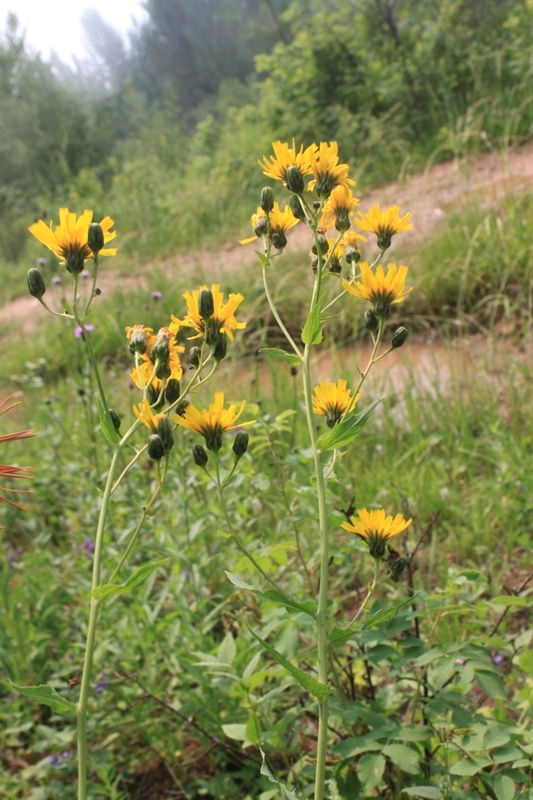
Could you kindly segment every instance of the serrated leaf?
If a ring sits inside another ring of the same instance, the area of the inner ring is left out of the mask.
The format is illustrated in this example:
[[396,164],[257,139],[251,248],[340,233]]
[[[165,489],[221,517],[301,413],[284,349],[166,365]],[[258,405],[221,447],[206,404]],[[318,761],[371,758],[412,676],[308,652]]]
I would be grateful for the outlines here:
[[299,682],[302,687],[306,689],[314,696],[319,699],[327,696],[331,693],[331,689],[325,684],[320,683],[312,677],[295,666],[268,643],[252,631],[249,632],[256,638],[268,653],[288,672]]
[[383,754],[389,758],[392,762],[398,766],[405,772],[409,774],[418,774],[420,770],[419,765],[419,755],[412,749],[400,744],[390,744],[383,748]]
[[491,754],[493,759],[494,763],[506,763],[510,761],[515,761],[522,757],[522,752],[517,748],[513,746],[507,747],[501,747]]
[[346,644],[353,634],[353,630],[349,629],[348,630],[340,628],[336,626],[329,632],[328,639],[330,646],[335,647],[341,647]]
[[100,426],[103,433],[106,439],[110,444],[115,445],[121,440],[115,428],[108,410],[103,407],[101,402],[98,400],[98,411]]
[[70,701],[58,694],[57,691],[48,685],[30,686],[20,686],[9,681],[10,686],[18,693],[27,698],[49,707],[56,712],[64,714],[76,711],[76,705]]
[[377,612],[366,619],[362,630],[370,630],[378,625],[391,620],[395,618],[402,607],[412,604],[413,601],[420,592],[417,593],[395,605]]
[[369,790],[377,786],[380,782],[386,765],[385,758],[380,754],[375,754],[371,753],[363,756],[359,761],[356,769],[358,777],[364,789]]
[[488,749],[497,747],[501,747],[505,745],[510,741],[511,735],[508,727],[502,724],[496,724],[489,727],[486,731],[483,738],[483,746]]
[[292,365],[301,365],[301,358],[295,353],[290,353],[283,350],[279,348],[260,348],[259,352],[263,355],[272,357],[280,359]]
[[507,700],[507,695],[500,679],[497,675],[490,671],[476,670],[475,675],[476,680],[482,691],[490,698]]
[[154,572],[169,561],[169,557],[155,562],[149,562],[136,570],[124,583],[119,585],[113,584],[104,584],[92,590],[92,595],[96,600],[100,602],[111,597],[124,594],[129,593],[143,582]]
[[301,337],[303,343],[309,346],[317,344],[321,342],[323,337],[322,330],[322,321],[321,316],[322,302],[322,298],[321,298],[312,309],[303,327]]
[[484,756],[472,757],[463,759],[452,766],[449,770],[450,774],[466,777],[472,776],[476,774],[485,767],[491,763],[490,759]]
[[260,751],[262,758],[262,763],[260,771],[261,775],[265,776],[268,780],[277,785],[284,800],[298,800],[298,799],[295,793],[287,788],[284,784],[277,779],[273,774],[266,763],[265,754],[261,748]]
[[509,777],[502,775],[497,775],[492,782],[492,787],[497,800],[513,800],[515,793],[515,784]]
[[414,786],[412,787],[402,789],[402,792],[415,797],[423,798],[423,800],[440,800],[442,797],[442,791],[438,787],[428,786]]
[[317,441],[318,448],[323,451],[344,447],[358,435],[366,423],[370,415],[376,406],[380,403],[383,398],[378,398],[362,411],[358,413],[353,413],[336,423],[330,431],[320,436]]

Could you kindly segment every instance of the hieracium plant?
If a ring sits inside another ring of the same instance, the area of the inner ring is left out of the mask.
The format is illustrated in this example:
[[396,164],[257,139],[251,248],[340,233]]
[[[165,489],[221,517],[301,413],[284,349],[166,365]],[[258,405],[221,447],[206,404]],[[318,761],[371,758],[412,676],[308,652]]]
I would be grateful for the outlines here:
[[[225,494],[250,443],[247,428],[254,422],[241,420],[246,401],[225,403],[224,393],[218,390],[206,408],[198,408],[190,396],[213,377],[237,331],[246,326],[234,316],[244,299],[240,293],[225,298],[217,284],[205,285],[184,294],[187,309],[183,317],[173,316],[157,332],[138,321],[125,330],[132,361],[131,378],[140,395],[125,426],[108,403],[105,380],[92,347],[88,316],[98,292],[97,279],[101,256],[113,256],[117,251],[106,246],[116,236],[109,216],[96,223],[90,210],[78,217],[63,207],[56,227],[40,221],[30,227],[31,233],[58,256],[72,278],[71,298],[60,311],[49,307],[45,300],[46,285],[38,268],[28,271],[29,292],[50,312],[65,319],[80,329],[96,381],[100,427],[113,450],[101,497],[95,544],[85,652],[80,671],[79,695],[76,704],[49,686],[14,687],[24,695],[52,707],[57,712],[76,715],[78,732],[78,799],[88,798],[87,714],[99,610],[108,599],[131,591],[167,561],[150,562],[131,572],[126,565],[148,515],[162,491],[169,469],[177,427],[187,428],[201,437],[192,452],[194,462],[217,491],[227,534],[267,585],[261,594],[292,612],[302,612],[315,620],[318,673],[315,677],[288,659],[252,630],[261,647],[318,701],[318,724],[314,784],[309,791],[318,800],[324,798],[327,784],[328,699],[332,692],[329,662],[331,646],[341,647],[358,631],[369,602],[379,583],[402,572],[406,560],[387,558],[388,540],[406,530],[411,522],[395,509],[358,509],[341,528],[365,541],[375,569],[364,598],[350,619],[330,618],[328,578],[332,537],[345,534],[328,526],[328,482],[334,478],[335,465],[362,429],[379,400],[363,405],[364,384],[372,367],[405,342],[407,331],[403,326],[387,334],[387,322],[392,305],[400,303],[406,295],[407,267],[389,263],[385,270],[382,262],[394,235],[412,228],[409,213],[401,217],[398,205],[384,210],[375,205],[365,214],[358,212],[348,165],[340,163],[336,142],[301,147],[275,142],[274,155],[259,162],[266,176],[285,185],[290,197],[282,210],[269,186],[263,189],[252,223],[254,236],[241,242],[262,241],[263,249],[259,254],[267,303],[287,343],[287,349],[265,348],[264,353],[301,368],[304,407],[312,458],[309,484],[315,493],[319,554],[316,585],[309,578],[309,596],[293,597],[273,578],[246,544],[227,508]],[[368,363],[355,367],[355,374],[314,384],[311,355],[323,340],[323,325],[335,315],[335,306],[346,294],[367,304],[363,322],[373,342]],[[311,248],[309,270],[314,274],[307,317],[300,336],[291,335],[272,297],[271,282],[272,265],[287,245],[287,231],[300,222],[309,228]],[[117,564],[103,564],[103,543],[112,497],[123,480],[144,456],[154,461],[157,479]],[[371,263],[362,260],[361,248],[367,241],[366,236],[351,229],[353,224],[377,238],[378,255]],[[188,378],[185,382],[182,361],[185,350],[179,330],[189,328]],[[289,800],[296,796],[274,776],[264,761],[262,771]],[[79,275],[87,270],[93,275],[88,294],[79,291]],[[229,459],[222,454],[230,448],[227,432],[236,430]],[[339,288],[331,298],[330,284],[336,281]],[[230,575],[240,588],[253,589]],[[390,335],[388,347],[380,348],[386,335]]]

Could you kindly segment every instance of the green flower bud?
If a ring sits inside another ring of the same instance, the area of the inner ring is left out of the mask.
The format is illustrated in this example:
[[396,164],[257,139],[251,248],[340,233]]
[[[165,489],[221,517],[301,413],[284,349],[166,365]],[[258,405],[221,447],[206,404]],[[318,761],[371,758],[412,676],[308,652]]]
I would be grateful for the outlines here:
[[300,199],[297,194],[292,194],[289,198],[289,206],[294,216],[298,219],[302,221],[306,220],[305,212]]
[[271,241],[274,247],[280,251],[286,247],[287,243],[287,239],[284,231],[274,231],[271,236]]
[[183,417],[187,408],[190,404],[190,402],[186,400],[182,399],[183,400],[180,400],[176,408],[176,412],[175,413],[179,416]]
[[335,222],[335,226],[336,230],[340,232],[344,232],[348,230],[351,225],[348,214],[345,210],[341,213],[337,214]]
[[137,353],[142,354],[146,353],[147,346],[147,342],[145,330],[140,327],[133,330],[129,343],[129,350],[131,354]]
[[254,234],[259,238],[266,234],[268,230],[268,222],[267,217],[259,217],[254,228]]
[[382,231],[377,237],[377,243],[380,250],[384,251],[388,249],[391,245],[392,233],[388,231]]
[[165,448],[162,440],[158,434],[152,434],[148,440],[148,454],[151,459],[156,460],[160,460],[164,457],[165,453]]
[[212,350],[212,354],[214,358],[218,363],[226,357],[227,351],[227,336],[223,334],[220,334],[216,343]]
[[167,403],[172,404],[179,399],[180,395],[180,383],[178,379],[171,378],[168,382],[165,391],[165,399]]
[[381,559],[384,557],[386,550],[386,538],[382,535],[370,535],[367,540],[369,547],[369,552],[371,556],[375,559]]
[[304,181],[302,174],[300,170],[297,166],[293,165],[287,169],[286,174],[286,185],[289,190],[290,191],[298,194],[303,192],[305,186]]
[[192,452],[193,458],[196,465],[202,468],[205,468],[208,462],[208,455],[205,449],[202,445],[197,444],[193,447]]
[[150,406],[157,410],[156,405],[157,401],[159,397],[159,392],[150,384],[147,391],[147,398]]
[[274,204],[274,193],[271,187],[264,187],[261,192],[260,202],[260,206],[265,213],[269,213],[273,210]]
[[232,448],[237,461],[247,452],[249,440],[249,436],[248,432],[244,431],[238,431],[235,437],[234,443]]
[[200,363],[201,348],[194,346],[190,348],[188,356],[190,364],[194,367],[198,367]]
[[73,275],[78,275],[83,271],[85,263],[85,257],[91,256],[86,245],[81,250],[77,249],[73,249],[67,254],[65,268]]
[[198,303],[198,307],[200,316],[205,320],[209,319],[213,315],[214,311],[214,300],[212,292],[210,289],[202,289],[199,294]]
[[[159,361],[163,363],[168,363],[170,354],[169,336],[165,330],[160,330],[157,336],[156,341],[152,347],[151,356],[152,361]],[[163,377],[159,374],[158,372],[158,377]]]
[[318,247],[317,249],[317,244],[314,242],[311,248],[311,252],[318,256],[318,249],[319,248],[322,255],[326,254],[329,249],[329,241],[324,235],[320,234],[318,237]]
[[346,247],[345,251],[344,256],[346,260],[349,264],[356,264],[360,261],[361,257],[361,253],[357,248],[350,244]]
[[108,410],[114,427],[117,432],[119,430],[121,425],[121,421],[116,412],[111,408],[108,409]]
[[369,331],[373,333],[377,331],[379,327],[379,321],[377,316],[372,309],[367,309],[364,314],[363,321],[364,319],[364,327]]
[[165,415],[158,420],[157,427],[157,434],[164,446],[165,454],[169,452],[172,448],[174,443],[172,428],[170,421]]
[[45,293],[46,289],[45,283],[39,268],[31,268],[27,274],[27,279],[29,294],[40,300]]
[[104,248],[104,234],[101,225],[98,223],[94,222],[90,224],[88,232],[88,246],[93,253],[96,254]]
[[401,347],[405,342],[409,335],[409,331],[405,327],[401,326],[394,333],[390,341],[391,348],[395,349]]
[[341,264],[340,263],[337,259],[333,258],[332,258],[331,262],[330,260],[329,272],[333,274],[341,274],[342,270]]
[[403,573],[406,568],[408,564],[407,559],[403,557],[399,557],[394,561],[390,564],[390,571],[393,578],[397,578]]

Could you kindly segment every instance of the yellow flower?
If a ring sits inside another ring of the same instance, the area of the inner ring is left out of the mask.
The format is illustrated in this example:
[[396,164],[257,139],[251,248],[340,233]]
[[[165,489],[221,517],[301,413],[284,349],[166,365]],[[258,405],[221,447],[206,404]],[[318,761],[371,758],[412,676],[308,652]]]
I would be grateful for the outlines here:
[[[274,202],[273,210],[268,215],[270,226],[270,238],[273,245],[279,250],[283,250],[287,243],[286,232],[300,221],[295,217],[288,205],[285,205],[283,212],[278,203]],[[268,227],[266,223],[266,214],[262,208],[258,207],[256,213],[252,215],[251,222],[255,235],[244,240],[240,240],[240,244],[247,244],[256,240],[259,236],[266,235],[268,231]]]
[[354,197],[352,191],[345,185],[337,185],[332,191],[328,199],[324,205],[322,216],[320,222],[320,227],[328,229],[334,224],[338,231],[347,231],[350,226],[350,221],[349,216],[352,215],[355,208],[359,204],[359,199]]
[[355,220],[357,225],[362,229],[375,233],[377,237],[377,243],[382,251],[390,247],[392,236],[397,233],[407,231],[413,229],[413,224],[408,222],[412,216],[411,212],[404,215],[401,219],[399,215],[400,210],[400,206],[395,205],[390,207],[386,210],[381,210],[379,205],[374,205],[366,215],[359,212],[359,217]]
[[[48,226],[41,220],[31,225],[28,230],[55,254],[72,274],[78,274],[83,270],[85,261],[92,257],[92,253],[87,244],[89,227],[92,221],[93,214],[92,210],[86,210],[77,220],[75,212],[71,212],[66,208],[60,208],[59,213],[60,222],[53,231],[53,223]],[[110,229],[114,223],[108,215],[100,223],[106,244],[116,237],[116,232],[111,232]],[[118,250],[113,248],[99,250],[99,255],[108,256],[114,256]]]
[[317,195],[328,197],[334,188],[334,187],[342,185],[346,186],[351,185],[355,186],[355,181],[348,178],[349,165],[345,164],[338,164],[338,146],[337,142],[330,142],[329,146],[326,142],[321,142],[318,149],[309,153],[310,165],[314,178],[308,185],[308,189],[311,191],[316,187]]
[[199,301],[200,291],[209,289],[205,284],[198,289],[183,294],[187,304],[187,315],[181,320],[172,315],[172,324],[181,325],[194,328],[198,333],[190,339],[202,338],[205,334],[207,344],[216,344],[220,334],[226,334],[231,341],[233,341],[233,330],[246,328],[246,322],[239,322],[235,319],[234,312],[244,299],[242,294],[230,294],[228,301],[224,304],[224,295],[218,284],[212,284],[211,288],[214,310],[208,322],[206,331],[206,323],[199,310]]
[[362,283],[358,282],[352,285],[344,279],[343,284],[344,289],[353,295],[374,302],[374,310],[378,316],[388,316],[390,305],[401,302],[413,289],[405,290],[405,282],[408,270],[406,266],[397,267],[395,263],[389,263],[386,277],[382,265],[377,267],[374,275],[367,262],[361,262],[360,266]]
[[348,411],[353,410],[360,396],[359,392],[355,398],[352,397],[350,390],[346,388],[347,383],[345,379],[339,379],[338,383],[329,383],[325,380],[321,381],[314,389],[312,398],[313,410],[315,414],[321,415],[325,415],[328,427],[332,428],[343,416]]
[[287,177],[287,170],[292,166],[297,167],[302,175],[306,175],[311,173],[311,168],[309,162],[309,155],[317,149],[316,144],[313,144],[304,151],[302,144],[299,151],[300,152],[296,152],[295,144],[293,139],[291,148],[288,143],[283,143],[279,140],[273,143],[272,147],[274,151],[275,157],[263,157],[263,162],[258,161],[259,165],[263,170],[263,173],[269,177],[286,183]]
[[147,427],[154,433],[158,433],[158,423],[163,418],[167,418],[165,414],[154,414],[148,400],[144,399],[137,406],[133,405],[133,411],[136,417]]
[[370,554],[375,558],[382,558],[385,553],[387,540],[405,530],[411,523],[413,519],[405,520],[402,514],[397,514],[394,518],[390,515],[386,516],[384,509],[368,511],[364,508],[358,510],[359,521],[355,517],[351,517],[351,524],[347,522],[342,523],[342,527],[346,530],[357,534],[368,542]]
[[210,404],[208,409],[198,410],[191,403],[187,406],[182,415],[175,415],[173,419],[177,424],[190,429],[203,436],[204,436],[207,448],[215,452],[219,450],[222,444],[222,434],[234,428],[252,424],[253,421],[241,423],[236,427],[235,423],[242,413],[245,406],[244,399],[239,406],[235,403],[231,404],[228,409],[224,409],[224,393],[217,392],[214,401]]
[[[141,356],[141,362],[139,367],[135,366],[130,374],[132,380],[139,389],[145,389],[149,384],[158,395],[162,388],[162,380],[179,380],[183,373],[179,355],[185,351],[184,347],[177,344],[175,340],[175,331],[178,329],[172,326],[161,328],[156,336],[148,334],[146,338],[147,344],[147,349]],[[160,346],[157,350],[157,355],[152,352],[158,342]],[[145,326],[133,326],[132,335],[135,328],[141,328]],[[158,364],[156,377],[154,371],[156,367],[156,360]],[[144,328],[147,333],[151,328]]]

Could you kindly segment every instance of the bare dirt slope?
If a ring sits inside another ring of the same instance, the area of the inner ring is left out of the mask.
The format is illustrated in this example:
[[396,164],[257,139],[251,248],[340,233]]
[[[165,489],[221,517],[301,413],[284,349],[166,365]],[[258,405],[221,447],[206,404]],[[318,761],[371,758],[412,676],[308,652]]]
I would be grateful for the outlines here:
[[[364,212],[378,202],[382,207],[398,203],[404,212],[411,211],[415,230],[409,235],[412,242],[427,236],[452,213],[472,201],[488,208],[508,193],[520,193],[532,187],[533,179],[533,145],[529,144],[503,153],[495,152],[458,161],[451,161],[439,164],[405,181],[397,181],[378,188],[361,197],[360,209]],[[237,242],[220,247],[217,251],[199,250],[193,255],[177,256],[151,265],[172,274],[196,273],[217,281],[228,272],[257,265],[253,245],[241,246]],[[25,333],[32,331],[40,314],[38,300],[24,295],[0,307],[0,327],[15,325]],[[309,247],[309,233],[303,224],[290,231],[288,249],[293,252],[306,251]],[[98,283],[104,294],[112,287],[117,278],[113,274],[104,272]],[[130,279],[132,286],[142,284],[142,279],[138,276]],[[122,287],[128,279],[121,278]]]

